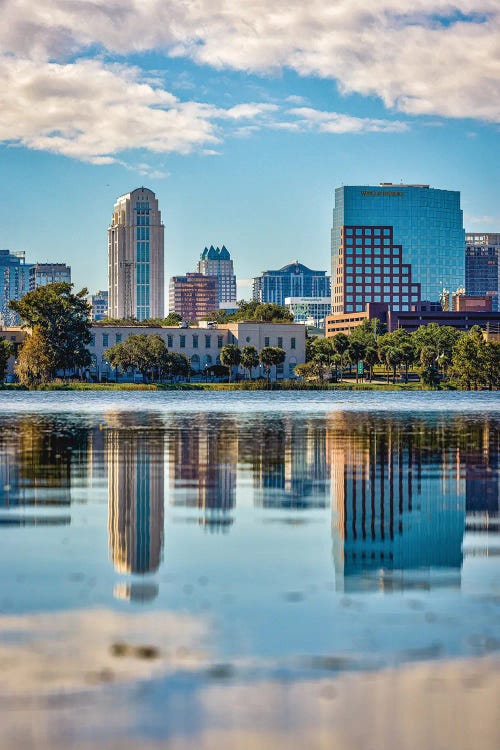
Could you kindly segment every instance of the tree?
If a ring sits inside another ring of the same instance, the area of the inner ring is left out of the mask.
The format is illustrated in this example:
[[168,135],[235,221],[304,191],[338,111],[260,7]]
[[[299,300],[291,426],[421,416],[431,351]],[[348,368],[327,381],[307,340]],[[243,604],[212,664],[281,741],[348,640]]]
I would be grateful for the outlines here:
[[50,380],[53,370],[54,355],[51,349],[51,345],[47,340],[40,327],[36,325],[31,335],[27,336],[20,351],[15,368],[15,372],[21,384],[30,387],[42,384]]
[[379,355],[377,349],[373,346],[368,346],[365,351],[364,356],[364,363],[368,370],[370,383],[372,381],[373,375],[373,366],[379,362]]
[[347,351],[347,357],[349,362],[355,366],[356,378],[356,382],[358,382],[358,371],[357,366],[358,362],[363,360],[365,355],[366,347],[362,342],[349,338],[349,345]]
[[[400,349],[396,347],[387,347],[384,351],[384,358],[388,368],[392,368],[393,373],[392,380],[394,385],[396,378],[396,372],[397,368],[402,362],[402,353]],[[389,369],[387,375],[387,382],[389,382]]]
[[0,340],[0,381],[3,382],[5,378],[6,371],[9,358],[14,355],[14,348],[11,342],[8,342],[6,339],[2,338]]
[[229,368],[229,382],[231,382],[232,376],[233,368],[238,366],[241,361],[241,351],[236,345],[232,344],[228,344],[221,349],[220,354],[220,359],[221,363]]
[[123,341],[106,350],[105,356],[113,367],[119,367],[124,372],[131,368],[137,369],[146,381],[149,377],[153,378],[155,369],[160,379],[162,373],[166,371],[168,363],[167,356],[168,350],[160,334],[131,334],[124,343]]
[[482,364],[484,371],[485,380],[490,390],[497,389],[500,387],[500,343],[494,342],[485,342],[482,353]]
[[331,338],[318,337],[313,340],[310,352],[310,360],[315,364],[315,372],[322,381],[324,378],[325,369],[330,369],[332,366],[335,353]]
[[259,360],[265,371],[268,385],[269,385],[271,368],[276,365],[276,367],[284,362],[286,357],[286,353],[283,349],[276,347],[265,347],[260,351]]
[[182,320],[182,316],[176,312],[171,312],[164,318],[148,318],[141,322],[142,325],[147,326],[170,327],[177,327]]
[[253,378],[252,377],[252,369],[258,366],[259,362],[259,358],[257,350],[254,346],[248,345],[242,348],[241,353],[241,364],[244,369],[248,371],[249,379]]
[[420,362],[422,366],[421,375],[423,382],[427,385],[431,387],[437,386],[439,383],[439,372],[437,364],[437,353],[434,346],[423,346],[420,352]]
[[458,340],[454,348],[452,358],[452,371],[462,385],[465,385],[469,391],[474,384],[474,390],[477,390],[478,385],[482,382],[485,375],[484,367],[485,363],[484,351],[485,343],[481,330],[478,326],[474,326],[467,333],[463,333]]
[[54,376],[58,370],[76,369],[90,364],[90,354],[87,347],[91,340],[91,323],[90,316],[91,308],[87,301],[87,288],[77,293],[72,292],[73,285],[65,282],[60,282],[39,287],[23,296],[20,300],[13,300],[8,304],[12,310],[20,315],[24,326],[38,331],[36,340],[37,346],[45,345],[47,349],[46,353],[50,358],[50,375]]
[[420,326],[412,335],[412,340],[416,347],[418,357],[424,347],[429,347],[433,348],[436,354],[436,367],[441,368],[445,376],[452,361],[454,348],[460,336],[460,332],[450,326],[443,326],[436,323],[431,323],[425,326]]
[[237,303],[239,309],[233,314],[221,316],[220,311],[212,313],[206,318],[218,322],[257,321],[262,322],[293,322],[293,315],[286,307],[272,303],[261,303],[256,300],[247,301],[242,300]]
[[345,353],[348,348],[349,344],[349,339],[344,333],[338,333],[332,337],[333,344],[334,350],[339,354],[341,359],[340,370],[340,380],[342,380],[343,358]]

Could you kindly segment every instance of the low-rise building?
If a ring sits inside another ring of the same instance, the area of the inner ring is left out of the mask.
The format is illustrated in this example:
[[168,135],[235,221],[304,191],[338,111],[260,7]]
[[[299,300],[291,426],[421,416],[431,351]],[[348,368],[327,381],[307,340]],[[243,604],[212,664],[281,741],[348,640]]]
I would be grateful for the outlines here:
[[[91,374],[99,379],[115,377],[115,373],[107,361],[105,355],[106,350],[117,343],[123,342],[132,334],[157,334],[161,336],[170,352],[184,354],[188,357],[193,371],[203,373],[212,366],[220,363],[220,350],[228,344],[236,344],[240,349],[246,346],[254,346],[258,351],[267,346],[283,348],[286,355],[284,363],[277,368],[276,375],[278,379],[295,378],[294,369],[296,365],[305,362],[305,326],[292,323],[273,323],[237,322],[205,328],[191,326],[186,328],[174,327],[106,325],[92,327],[92,338],[89,349],[92,359]],[[254,369],[253,378],[264,373],[258,368]],[[243,369],[239,367],[239,373],[243,375]]]
[[493,310],[492,301],[492,297],[488,295],[484,296],[476,296],[461,294],[452,294],[452,310],[455,312],[489,312]]
[[91,313],[91,317],[93,321],[98,321],[102,320],[108,316],[108,311],[109,295],[107,290],[100,290],[91,296],[89,300],[92,308]]
[[326,297],[285,297],[285,306],[293,313],[295,323],[303,323],[320,329],[324,329],[326,316],[330,315],[332,306],[330,298]]

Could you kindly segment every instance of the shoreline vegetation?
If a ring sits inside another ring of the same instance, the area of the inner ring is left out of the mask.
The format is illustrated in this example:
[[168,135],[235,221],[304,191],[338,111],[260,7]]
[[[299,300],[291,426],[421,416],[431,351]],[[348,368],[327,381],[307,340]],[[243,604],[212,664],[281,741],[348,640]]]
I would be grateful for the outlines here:
[[17,391],[149,391],[162,391],[427,391],[434,390],[452,391],[459,390],[458,385],[448,382],[440,386],[429,387],[420,382],[399,383],[373,382],[358,382],[345,380],[337,383],[316,382],[279,381],[268,383],[260,381],[243,381],[228,383],[187,383],[102,383],[62,382],[52,382],[30,387],[24,386],[17,383],[0,385],[0,390]]

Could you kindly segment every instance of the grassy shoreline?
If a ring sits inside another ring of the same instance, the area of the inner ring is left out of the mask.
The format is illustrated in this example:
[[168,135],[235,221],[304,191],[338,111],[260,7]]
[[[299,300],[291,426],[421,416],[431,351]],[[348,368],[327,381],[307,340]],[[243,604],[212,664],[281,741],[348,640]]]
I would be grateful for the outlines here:
[[[17,391],[37,390],[42,391],[206,391],[345,391],[421,391],[433,390],[418,382],[388,384],[387,382],[357,383],[349,381],[338,383],[296,383],[285,382],[271,383],[269,388],[265,383],[253,381],[242,381],[237,383],[168,383],[164,384],[154,383],[150,384],[128,383],[65,383],[57,382],[45,384],[31,389],[15,384],[4,384],[0,386],[0,390]],[[453,384],[448,384],[437,390],[457,390]]]

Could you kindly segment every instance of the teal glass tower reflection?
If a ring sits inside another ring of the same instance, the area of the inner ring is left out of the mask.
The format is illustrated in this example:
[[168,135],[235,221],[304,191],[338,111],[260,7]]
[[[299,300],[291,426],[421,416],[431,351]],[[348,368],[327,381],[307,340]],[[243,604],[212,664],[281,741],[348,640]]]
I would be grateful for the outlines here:
[[[343,276],[337,272],[343,265],[343,227],[355,227],[361,236],[367,231],[376,227],[379,231],[392,229],[393,242],[402,248],[402,263],[410,265],[413,284],[420,284],[421,299],[438,303],[444,288],[450,294],[465,286],[465,237],[459,191],[433,189],[426,185],[397,185],[383,183],[379,186],[344,186],[336,189],[331,242],[332,246],[332,311],[338,313],[360,311],[364,309],[361,295],[376,269],[363,265],[353,280],[352,289],[344,289]],[[346,302],[344,295],[353,294],[352,301]],[[384,291],[382,287],[382,299],[371,301],[391,302],[383,299]],[[378,283],[383,287],[384,281],[383,277]]]

